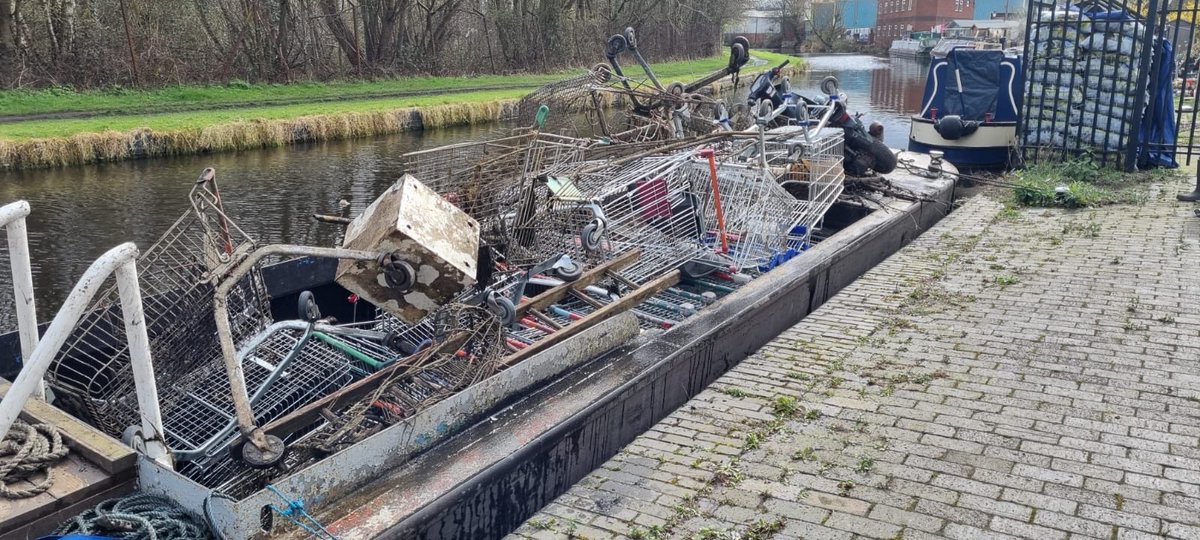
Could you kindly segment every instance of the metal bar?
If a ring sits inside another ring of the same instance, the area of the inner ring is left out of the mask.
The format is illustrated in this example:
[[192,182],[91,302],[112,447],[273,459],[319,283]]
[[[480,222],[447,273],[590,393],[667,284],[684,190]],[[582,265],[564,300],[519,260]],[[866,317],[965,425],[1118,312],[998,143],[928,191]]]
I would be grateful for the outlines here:
[[[265,425],[260,431],[276,436],[282,437],[313,422],[319,417],[322,409],[335,410],[370,393],[380,384],[391,379],[397,371],[413,367],[412,364],[398,361],[368,376]],[[449,354],[463,346],[470,335],[465,332],[457,332],[435,348],[429,350],[428,356],[423,356],[422,359],[431,357],[438,354]]]
[[641,250],[633,250],[622,254],[611,260],[598,265],[582,274],[577,280],[559,285],[545,291],[533,297],[528,301],[516,306],[517,319],[523,317],[528,310],[541,310],[556,303],[573,289],[585,287],[593,284],[602,279],[608,271],[615,271],[628,266],[637,261],[641,254]]
[[265,246],[254,251],[220,278],[214,292],[214,315],[220,347],[231,386],[232,399],[241,432],[257,447],[265,451],[268,443],[262,431],[257,428],[246,385],[244,372],[237,358],[231,329],[227,298],[229,293],[242,277],[253,270],[256,264],[264,258],[277,255],[317,257],[356,260],[374,260],[380,255],[375,252],[334,248],[322,248],[306,246],[278,244]]
[[1149,82],[1149,76],[1145,76],[1150,72],[1154,42],[1155,26],[1159,5],[1159,0],[1149,0],[1148,11],[1149,15],[1146,19],[1141,53],[1139,63],[1139,69],[1134,100],[1133,117],[1130,123],[1130,135],[1133,139],[1126,139],[1126,148],[1124,168],[1127,172],[1135,170],[1142,145],[1138,144],[1136,137],[1140,131],[1145,114],[1138,113],[1145,110],[1147,89]]
[[[15,309],[17,318],[22,360],[28,362],[39,341],[39,337],[26,224],[25,219],[31,212],[28,202],[22,200],[0,207],[0,225],[6,228],[14,290]],[[33,395],[40,399],[45,399],[45,382],[39,377]]]
[[501,366],[511,366],[568,338],[614,315],[632,308],[643,300],[677,284],[680,278],[680,273],[677,269],[644,285],[640,288],[627,294],[619,299],[601,307],[594,312],[550,335],[501,360]]
[[36,346],[26,364],[0,403],[0,433],[7,433],[49,366],[68,338],[92,299],[110,275],[116,274],[117,281],[135,381],[147,456],[167,468],[172,468],[170,457],[162,438],[164,432],[158,399],[136,272],[137,247],[132,243],[124,243],[108,251],[90,265],[78,282],[50,324],[42,341]]

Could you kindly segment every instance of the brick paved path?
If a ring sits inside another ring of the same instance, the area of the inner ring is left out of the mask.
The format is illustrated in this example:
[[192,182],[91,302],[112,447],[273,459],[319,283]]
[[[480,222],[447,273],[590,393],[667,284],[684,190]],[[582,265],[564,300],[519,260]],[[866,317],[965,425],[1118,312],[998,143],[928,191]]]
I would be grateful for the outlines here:
[[514,537],[820,539],[860,537],[913,540],[925,538],[1200,538],[1200,286],[1200,222],[1187,206],[1168,200],[1177,186],[1166,186],[1141,205],[1076,211],[1006,209],[988,198],[974,198],[932,230],[848,288],[642,436],[520,528]]

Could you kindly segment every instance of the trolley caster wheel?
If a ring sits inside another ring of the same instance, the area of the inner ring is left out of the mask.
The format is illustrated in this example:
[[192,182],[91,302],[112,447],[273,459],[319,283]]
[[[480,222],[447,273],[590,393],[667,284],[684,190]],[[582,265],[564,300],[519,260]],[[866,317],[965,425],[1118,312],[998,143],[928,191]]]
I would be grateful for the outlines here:
[[682,82],[675,81],[671,83],[667,86],[666,91],[668,94],[676,96],[683,96],[685,92],[686,88]]
[[240,459],[250,467],[257,469],[268,469],[280,464],[286,456],[287,448],[284,442],[279,438],[272,435],[264,435],[267,443],[267,449],[261,449],[249,441],[245,441],[234,447],[235,451],[240,455]]
[[626,37],[620,34],[615,34],[608,39],[606,53],[609,58],[614,58],[627,49],[628,45],[629,45]]
[[624,35],[629,47],[632,49],[637,49],[637,44],[635,32],[632,27],[627,27],[625,30]]
[[141,427],[136,425],[129,425],[121,434],[120,441],[127,446],[136,450],[142,448],[144,439],[141,434]]
[[592,67],[591,71],[596,83],[601,84],[607,83],[611,79],[612,73],[612,68],[608,65],[603,63],[599,63]]
[[827,76],[820,82],[820,88],[823,93],[830,96],[837,95],[840,86],[837,78],[833,76]]
[[750,47],[749,40],[743,36],[740,35],[733,38],[731,46],[736,45],[741,45],[743,52],[749,51]]
[[736,42],[732,44],[730,57],[729,68],[733,70],[739,69],[748,62],[748,47],[744,47],[741,43]]
[[417,345],[409,340],[404,338],[397,331],[389,331],[384,337],[382,342],[384,346],[393,351],[397,351],[406,356],[414,354],[418,349]]
[[314,294],[307,290],[300,293],[297,306],[297,311],[300,318],[308,322],[313,322],[321,319],[321,312],[315,300]]
[[595,221],[585,226],[581,232],[581,243],[583,248],[587,251],[598,251],[601,246],[601,242],[603,234],[603,226],[598,222]]
[[388,286],[402,293],[406,293],[412,290],[416,282],[416,271],[409,263],[402,258],[401,254],[397,252],[381,255],[379,262]]
[[583,275],[583,269],[582,265],[574,261],[570,261],[570,262],[562,266],[554,268],[552,272],[555,276],[567,282],[572,282],[577,280]]
[[505,327],[515,323],[516,313],[515,307],[511,300],[501,297],[497,297],[487,302],[487,309],[495,315]]

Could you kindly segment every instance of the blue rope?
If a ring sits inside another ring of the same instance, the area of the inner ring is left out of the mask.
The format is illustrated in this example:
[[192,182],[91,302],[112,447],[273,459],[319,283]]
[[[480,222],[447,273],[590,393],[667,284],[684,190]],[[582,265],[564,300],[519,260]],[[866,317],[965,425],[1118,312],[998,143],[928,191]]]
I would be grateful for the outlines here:
[[287,519],[314,537],[331,540],[339,540],[331,533],[316,519],[307,512],[304,506],[303,499],[298,498],[294,500],[290,499],[271,484],[267,484],[267,489],[273,492],[288,504],[284,509],[273,505],[269,505],[274,511]]

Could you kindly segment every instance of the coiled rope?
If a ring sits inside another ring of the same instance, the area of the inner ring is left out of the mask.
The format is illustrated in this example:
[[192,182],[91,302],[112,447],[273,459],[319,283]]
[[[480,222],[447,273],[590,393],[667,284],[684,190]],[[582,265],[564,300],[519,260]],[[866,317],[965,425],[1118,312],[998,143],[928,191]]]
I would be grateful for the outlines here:
[[209,531],[201,519],[197,518],[169,499],[150,494],[135,494],[127,497],[107,500],[60,526],[56,534],[63,535],[71,533],[112,536],[128,540],[207,540],[211,538]]
[[[0,496],[11,499],[33,497],[46,491],[52,486],[54,479],[53,465],[65,457],[69,451],[56,427],[48,424],[31,425],[18,420],[13,423],[9,431],[0,442]],[[16,483],[27,479],[33,486],[25,489],[11,487]],[[36,483],[31,477],[40,473],[44,475],[44,479]]]

